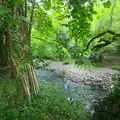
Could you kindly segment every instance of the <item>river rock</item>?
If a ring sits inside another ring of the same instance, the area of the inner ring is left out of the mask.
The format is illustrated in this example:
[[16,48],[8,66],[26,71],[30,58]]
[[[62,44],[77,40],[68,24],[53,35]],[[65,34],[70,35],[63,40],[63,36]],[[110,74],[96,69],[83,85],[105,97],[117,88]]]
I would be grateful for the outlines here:
[[56,62],[52,62],[45,68],[51,71],[54,71],[57,75],[65,77],[69,77],[72,81],[77,82],[81,82],[85,84],[85,85],[89,85],[93,87],[97,87],[101,88],[105,90],[108,90],[112,88],[113,86],[112,75],[116,74],[114,73],[119,73],[119,71],[110,69],[111,68],[95,68],[91,70],[83,68],[84,67],[79,67],[79,68],[75,66],[70,64],[68,65],[61,63],[63,62],[58,62],[54,61]]

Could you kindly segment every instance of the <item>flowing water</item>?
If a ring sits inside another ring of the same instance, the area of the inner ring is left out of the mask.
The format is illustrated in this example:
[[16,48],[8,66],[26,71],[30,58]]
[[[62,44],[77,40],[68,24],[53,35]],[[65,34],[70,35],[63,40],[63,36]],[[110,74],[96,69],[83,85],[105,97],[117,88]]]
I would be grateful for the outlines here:
[[85,104],[86,110],[91,111],[89,112],[93,112],[94,111],[92,107],[92,104],[98,100],[99,99],[101,99],[107,95],[107,92],[105,91],[103,91],[99,89],[95,89],[87,85],[85,85],[81,83],[77,83],[73,82],[70,78],[66,77],[61,77],[52,72],[42,69],[43,70],[37,70],[38,79],[40,80],[44,80],[52,83],[55,85],[60,86],[62,86],[62,90],[65,91],[67,91],[70,97],[69,99],[76,100],[80,100]]

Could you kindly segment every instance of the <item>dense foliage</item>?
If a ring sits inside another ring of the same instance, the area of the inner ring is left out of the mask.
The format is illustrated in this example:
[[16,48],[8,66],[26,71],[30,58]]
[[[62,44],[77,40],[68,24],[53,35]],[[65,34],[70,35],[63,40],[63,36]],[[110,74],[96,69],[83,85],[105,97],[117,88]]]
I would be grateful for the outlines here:
[[94,40],[89,47],[85,52],[83,58],[81,58],[81,55],[84,50],[89,42],[89,40],[98,34],[105,31],[109,29],[119,33],[119,17],[116,17],[117,12],[118,14],[119,8],[119,1],[88,1],[90,0],[82,1],[80,2],[79,0],[71,1],[73,0],[67,1],[54,0],[49,2],[45,1],[41,1],[39,5],[35,7],[35,14],[33,27],[32,38],[32,46],[33,50],[32,50],[34,58],[41,58],[57,60],[64,60],[68,59],[68,60],[72,59],[76,64],[81,65],[79,64],[84,63],[84,59],[89,58],[90,54],[94,52],[98,52],[98,54],[117,55],[119,54],[119,45],[117,41],[118,41],[118,37],[115,37],[110,34],[106,34],[99,37]]
[[95,108],[94,119],[97,120],[119,120],[120,118],[120,113],[119,115],[120,111],[120,74],[117,74],[113,76],[113,81],[114,79],[115,85],[114,90],[110,93],[108,97],[105,98],[96,105],[95,104]]
[[[120,56],[120,19],[119,15],[120,9],[120,0],[0,0],[0,69],[0,76],[5,77],[0,80],[1,83],[0,86],[0,120],[36,120],[40,119],[57,120],[69,120],[73,119],[84,120],[89,120],[89,114],[84,110],[84,106],[78,101],[70,101],[65,93],[60,91],[58,88],[48,83],[42,83],[40,86],[41,90],[39,92],[39,87],[35,70],[33,65],[43,68],[45,67],[46,63],[40,65],[40,61],[47,59],[63,61],[67,63],[72,62],[78,65],[84,64],[88,66],[95,62],[103,62],[104,56]],[[115,85],[115,89],[111,93],[111,94],[102,101],[100,101],[98,105],[95,106],[95,115],[94,113],[95,120],[119,120],[120,118],[119,112],[120,112],[119,94],[120,90],[119,77]],[[119,66],[114,66],[113,69],[120,70]]]
[[22,120],[40,120],[44,119],[49,120],[58,120],[56,119],[63,120],[77,119],[82,120],[89,120],[90,115],[85,110],[83,104],[79,101],[70,101],[66,93],[60,91],[60,88],[57,87],[51,84],[52,83],[41,82],[40,87],[41,89],[39,93],[32,98],[35,98],[31,101],[30,105],[28,101],[21,101],[20,102],[19,95],[14,87],[14,85],[13,81],[11,81],[8,88],[9,88],[9,91],[2,91],[0,92],[6,93],[2,95],[6,95],[4,97],[0,98],[0,111],[3,111],[1,112],[0,113],[0,120]]

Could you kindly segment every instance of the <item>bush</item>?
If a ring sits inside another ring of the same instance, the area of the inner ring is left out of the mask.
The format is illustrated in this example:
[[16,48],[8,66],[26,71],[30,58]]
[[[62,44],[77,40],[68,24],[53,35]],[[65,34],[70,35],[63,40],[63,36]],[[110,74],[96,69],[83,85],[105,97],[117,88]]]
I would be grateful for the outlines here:
[[[31,100],[31,103],[20,101],[14,101],[17,99],[10,99],[6,98],[6,101],[5,103],[2,99],[0,102],[0,120],[46,120],[71,120],[69,119],[76,120],[89,120],[89,115],[84,109],[84,107],[81,102],[77,101],[71,101],[67,99],[68,97],[66,93],[65,92],[61,92],[58,87],[55,86],[50,83],[42,82],[42,83],[40,86],[40,92],[36,95],[35,95],[33,100]],[[6,102],[8,104],[8,106],[6,106]]]
[[115,84],[115,86],[113,90],[109,95],[109,96],[105,98],[96,105],[95,106],[95,112],[93,116],[94,116],[94,120],[120,120],[120,74],[117,74],[114,76],[113,77]]
[[79,56],[78,58],[80,59],[75,58],[77,59],[74,59],[74,63],[78,66],[81,66],[79,65],[86,67],[92,67],[92,66],[91,62],[87,56]]
[[37,59],[35,58],[40,59],[53,59],[54,61],[55,57],[54,50],[55,50],[53,46],[52,46],[48,43],[40,42],[42,41],[37,41],[33,40],[32,45],[32,54],[34,59]]
[[112,69],[117,70],[119,70],[120,72],[120,66],[114,65],[116,66],[112,66]]

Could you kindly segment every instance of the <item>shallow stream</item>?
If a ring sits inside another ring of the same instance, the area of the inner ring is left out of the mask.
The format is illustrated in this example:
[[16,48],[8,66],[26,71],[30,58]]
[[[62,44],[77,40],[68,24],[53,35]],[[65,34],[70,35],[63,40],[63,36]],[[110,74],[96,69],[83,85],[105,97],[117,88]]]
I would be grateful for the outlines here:
[[52,72],[42,69],[43,70],[37,70],[37,73],[39,80],[43,80],[53,83],[53,84],[58,86],[62,86],[62,90],[65,91],[67,91],[70,97],[70,98],[67,99],[77,100],[81,100],[85,105],[86,109],[87,110],[91,112],[93,112],[94,111],[92,107],[92,104],[98,100],[99,99],[101,99],[107,95],[107,91],[105,91],[91,87],[87,85],[85,85],[81,83],[77,83],[73,82],[70,78],[66,77],[61,77]]

